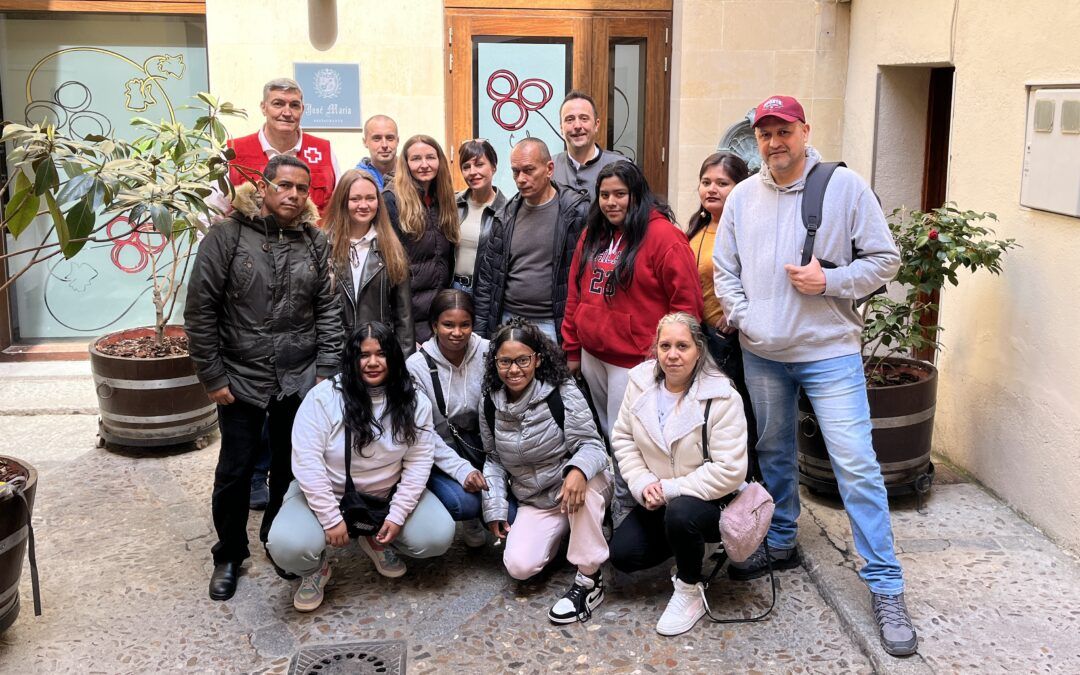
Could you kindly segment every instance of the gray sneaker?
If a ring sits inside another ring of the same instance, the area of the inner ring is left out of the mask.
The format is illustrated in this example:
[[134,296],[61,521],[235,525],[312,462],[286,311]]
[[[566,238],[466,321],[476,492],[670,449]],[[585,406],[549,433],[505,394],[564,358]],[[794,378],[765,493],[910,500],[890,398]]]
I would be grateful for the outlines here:
[[872,593],[872,605],[879,627],[881,643],[886,652],[894,656],[906,656],[915,653],[917,648],[917,636],[906,607],[903,593],[895,595],[888,595]]

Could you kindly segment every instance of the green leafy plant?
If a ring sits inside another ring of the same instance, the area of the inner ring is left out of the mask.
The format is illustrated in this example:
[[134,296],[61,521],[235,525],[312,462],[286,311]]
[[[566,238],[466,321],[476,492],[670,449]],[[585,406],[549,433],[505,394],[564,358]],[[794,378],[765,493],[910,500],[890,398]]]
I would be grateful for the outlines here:
[[900,251],[901,265],[895,280],[906,290],[905,302],[898,302],[884,295],[877,296],[866,304],[863,337],[864,353],[868,355],[866,371],[871,386],[890,382],[886,358],[931,353],[941,346],[938,337],[943,328],[937,324],[938,296],[946,281],[955,286],[959,284],[958,270],[965,269],[974,272],[983,269],[998,275],[1002,269],[1002,257],[1008,250],[1019,246],[1014,239],[991,239],[992,230],[979,224],[986,220],[998,220],[993,213],[960,210],[952,202],[927,212],[895,210],[889,215],[889,225]]
[[[13,173],[4,187],[11,190],[0,227],[18,241],[37,216],[49,216],[50,228],[40,242],[0,255],[0,262],[21,256],[31,256],[0,287],[1,293],[31,268],[60,255],[71,260],[89,243],[106,243],[137,234],[157,236],[157,245],[151,247],[149,262],[155,312],[156,343],[160,344],[188,269],[199,230],[204,230],[219,211],[209,199],[216,183],[223,194],[233,194],[227,179],[228,161],[236,155],[227,145],[228,134],[220,118],[227,116],[247,117],[245,112],[204,92],[196,95],[200,105],[187,107],[207,110],[190,129],[180,122],[155,122],[137,117],[130,123],[144,133],[132,141],[92,134],[81,139],[64,137],[51,125],[26,126],[5,122],[1,139],[14,145],[9,157]],[[126,221],[125,227],[106,229],[112,221]]]

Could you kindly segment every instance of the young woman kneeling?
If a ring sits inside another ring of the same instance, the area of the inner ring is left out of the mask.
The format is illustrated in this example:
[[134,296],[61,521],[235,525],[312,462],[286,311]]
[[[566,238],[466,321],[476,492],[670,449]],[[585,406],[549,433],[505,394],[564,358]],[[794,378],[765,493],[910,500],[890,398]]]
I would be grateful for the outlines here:
[[[315,386],[305,398],[296,415],[292,436],[292,464],[295,477],[269,535],[268,547],[277,565],[303,578],[294,596],[294,608],[309,612],[320,606],[331,573],[325,550],[327,546],[346,547],[351,539],[340,509],[348,474],[357,492],[389,500],[389,511],[375,537],[359,537],[358,544],[382,576],[399,577],[407,571],[396,552],[415,558],[438,557],[448,549],[454,535],[454,522],[437,498],[425,489],[434,457],[431,406],[425,396],[418,396],[406,369],[404,356],[393,331],[382,323],[362,323],[345,345],[342,373]],[[352,441],[352,448],[346,451],[346,430]]]
[[[620,571],[631,572],[653,567],[675,555],[674,593],[656,627],[661,635],[677,635],[690,630],[705,613],[702,567],[706,544],[721,541],[719,526],[721,504],[743,484],[747,471],[746,424],[742,401],[726,376],[716,368],[706,348],[705,337],[697,319],[685,313],[673,313],[660,319],[655,344],[656,358],[634,367],[612,435],[613,452],[637,504],[612,535],[611,562]],[[708,458],[703,453],[703,432],[708,435]]]
[[[569,531],[567,560],[579,568],[572,586],[547,614],[553,623],[564,624],[590,618],[592,610],[604,600],[604,585],[600,568],[608,557],[608,548],[602,532],[602,522],[612,489],[610,463],[586,401],[570,377],[560,350],[534,325],[516,319],[496,332],[487,354],[480,430],[485,452],[484,476],[489,487],[483,502],[484,519],[498,538],[505,538],[504,565],[513,579],[526,580],[541,571],[552,559]],[[519,505],[513,526],[508,524],[508,483]]]

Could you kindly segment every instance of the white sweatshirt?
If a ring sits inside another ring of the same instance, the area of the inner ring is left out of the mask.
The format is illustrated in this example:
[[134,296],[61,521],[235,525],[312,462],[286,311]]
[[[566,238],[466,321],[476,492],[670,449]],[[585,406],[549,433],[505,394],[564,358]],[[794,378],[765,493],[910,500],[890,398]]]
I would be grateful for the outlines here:
[[[304,399],[296,415],[292,432],[292,469],[310,507],[324,529],[330,529],[342,521],[339,504],[345,489],[345,428],[343,422],[343,398],[334,384],[340,380],[340,374],[315,386]],[[415,508],[429,478],[434,456],[434,434],[430,404],[425,396],[417,395],[416,402],[417,441],[412,447],[393,441],[391,420],[386,413],[386,399],[381,396],[372,398],[374,411],[385,431],[361,450],[361,454],[352,453],[351,472],[355,490],[384,497],[397,485],[387,519],[400,526]]]

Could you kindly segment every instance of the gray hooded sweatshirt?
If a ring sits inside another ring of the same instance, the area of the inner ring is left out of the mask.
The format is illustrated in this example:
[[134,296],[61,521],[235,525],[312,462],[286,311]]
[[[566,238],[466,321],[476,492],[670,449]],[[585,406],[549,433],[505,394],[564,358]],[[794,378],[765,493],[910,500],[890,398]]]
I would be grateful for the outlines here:
[[[434,336],[423,344],[421,349],[431,356],[436,365],[447,410],[447,414],[458,429],[477,431],[479,423],[478,414],[480,407],[485,355],[488,349],[488,341],[473,333],[470,338],[461,366],[454,366],[442,354]],[[436,432],[434,459],[435,466],[461,484],[476,469],[454,449],[453,439],[446,420],[438,411],[428,364],[423,354],[416,352],[407,359],[406,365],[417,387],[430,400]]]
[[814,361],[860,353],[863,321],[853,302],[893,279],[899,267],[899,253],[877,199],[867,183],[854,172],[839,166],[826,188],[821,226],[816,237],[813,255],[838,267],[824,270],[827,287],[822,295],[807,295],[796,291],[784,269],[785,264],[800,265],[806,233],[801,214],[806,173],[822,159],[815,149],[807,147],[804,175],[790,186],[776,186],[767,168],[734,187],[725,204],[714,251],[715,288],[729,322],[740,330],[741,347],[762,358],[782,362]]

